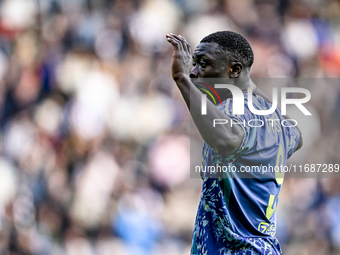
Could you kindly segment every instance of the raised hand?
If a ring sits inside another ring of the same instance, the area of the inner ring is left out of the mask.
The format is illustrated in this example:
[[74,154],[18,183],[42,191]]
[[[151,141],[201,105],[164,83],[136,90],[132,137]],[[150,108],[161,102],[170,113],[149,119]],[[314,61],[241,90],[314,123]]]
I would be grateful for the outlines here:
[[190,75],[190,71],[192,67],[192,60],[191,47],[184,37],[171,33],[166,35],[167,41],[173,45],[174,49],[173,55],[172,58],[172,64],[171,68],[172,72],[172,76],[175,81],[182,77],[182,76],[186,76],[189,77]]

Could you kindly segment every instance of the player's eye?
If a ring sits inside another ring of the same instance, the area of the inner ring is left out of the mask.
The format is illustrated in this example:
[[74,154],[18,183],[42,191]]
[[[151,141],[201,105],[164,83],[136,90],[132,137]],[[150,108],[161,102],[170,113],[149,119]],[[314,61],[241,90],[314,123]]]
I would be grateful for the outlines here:
[[207,65],[208,64],[204,61],[201,61],[200,63],[200,67],[205,68]]

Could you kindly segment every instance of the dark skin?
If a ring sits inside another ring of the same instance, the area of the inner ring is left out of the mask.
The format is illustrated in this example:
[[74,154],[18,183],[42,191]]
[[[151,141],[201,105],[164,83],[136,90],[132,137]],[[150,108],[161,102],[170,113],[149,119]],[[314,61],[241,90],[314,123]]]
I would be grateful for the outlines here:
[[[196,65],[190,73],[193,62],[192,63],[191,47],[183,37],[173,34],[167,34],[167,41],[172,44],[174,48],[172,63],[172,76],[176,83],[189,109],[194,122],[206,143],[222,156],[225,156],[234,152],[239,148],[243,139],[243,133],[238,125],[228,126],[230,125],[217,125],[212,133],[212,124],[214,119],[226,119],[231,122],[231,119],[216,108],[212,102],[207,101],[207,115],[202,116],[200,112],[201,104],[201,93],[192,82],[190,78],[195,76],[199,78],[204,78],[215,77],[225,78],[233,76],[239,76],[242,70],[226,64],[224,60],[216,53],[216,45],[210,43],[204,44],[200,44],[197,48],[194,55]],[[221,100],[225,100],[229,95],[221,93]],[[206,61],[203,67],[201,61]]]
[[[174,49],[172,60],[172,76],[178,87],[189,109],[194,122],[205,142],[219,154],[222,156],[226,156],[237,151],[241,144],[243,139],[243,133],[238,125],[216,125],[212,133],[212,124],[214,119],[227,119],[229,124],[231,119],[220,111],[216,107],[212,102],[207,101],[207,115],[201,115],[201,92],[194,84],[190,78],[223,78],[228,79],[228,84],[232,84],[238,87],[246,94],[250,82],[249,71],[239,62],[235,61],[227,63],[227,57],[219,48],[217,43],[200,43],[196,48],[192,57],[191,52],[191,47],[184,37],[170,33],[166,35],[167,41],[173,45]],[[232,97],[232,95],[229,90],[221,89],[216,89],[222,101]],[[260,90],[256,89],[256,91],[260,96],[264,95]],[[300,141],[298,148],[302,146],[302,138]],[[269,99],[266,96],[265,100]]]

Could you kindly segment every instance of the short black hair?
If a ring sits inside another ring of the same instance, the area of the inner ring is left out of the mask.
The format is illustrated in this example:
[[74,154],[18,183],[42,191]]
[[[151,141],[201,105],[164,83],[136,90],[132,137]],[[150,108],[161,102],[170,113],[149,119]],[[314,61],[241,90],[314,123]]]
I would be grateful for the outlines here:
[[252,65],[254,61],[254,55],[251,47],[248,41],[241,35],[235,32],[229,31],[218,31],[207,36],[202,39],[200,43],[208,43],[213,42],[218,43],[222,50],[228,52],[228,62],[233,61],[239,61],[245,68],[249,69]]

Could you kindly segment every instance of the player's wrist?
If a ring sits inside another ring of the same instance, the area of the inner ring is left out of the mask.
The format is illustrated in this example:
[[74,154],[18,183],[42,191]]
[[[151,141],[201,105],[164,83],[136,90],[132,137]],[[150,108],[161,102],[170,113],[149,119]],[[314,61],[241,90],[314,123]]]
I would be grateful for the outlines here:
[[190,80],[190,78],[188,74],[180,72],[181,73],[177,73],[173,74],[173,79],[176,83],[178,82],[182,82],[188,80]]

